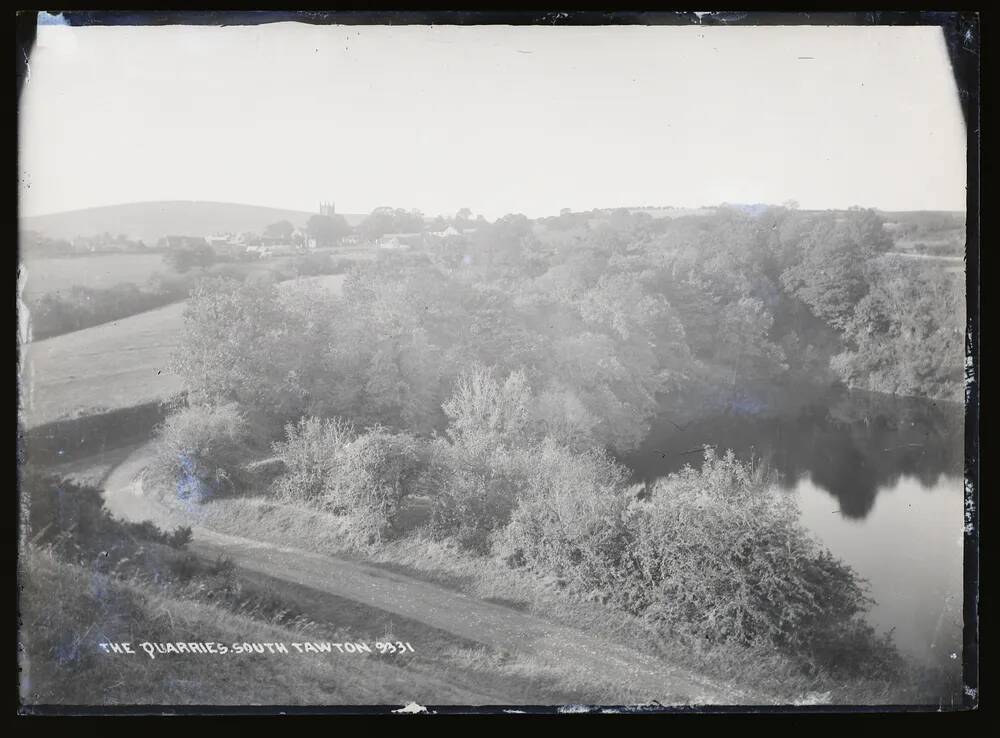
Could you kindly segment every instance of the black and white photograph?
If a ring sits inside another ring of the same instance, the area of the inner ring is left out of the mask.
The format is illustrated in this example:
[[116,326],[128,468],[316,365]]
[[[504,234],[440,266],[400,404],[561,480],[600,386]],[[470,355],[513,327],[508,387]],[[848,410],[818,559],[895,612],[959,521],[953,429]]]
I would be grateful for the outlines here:
[[20,715],[248,711],[406,714],[735,711],[962,711],[978,709],[979,16],[975,13],[652,13],[50,12],[18,13],[17,184],[17,675]]

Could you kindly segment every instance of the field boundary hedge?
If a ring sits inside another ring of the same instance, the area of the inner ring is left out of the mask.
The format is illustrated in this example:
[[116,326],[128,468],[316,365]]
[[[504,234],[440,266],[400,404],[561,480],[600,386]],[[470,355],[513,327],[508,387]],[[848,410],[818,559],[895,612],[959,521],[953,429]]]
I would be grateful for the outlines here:
[[104,412],[58,420],[30,428],[19,427],[18,450],[21,463],[46,464],[63,463],[151,438],[156,427],[184,401],[183,397],[161,400]]

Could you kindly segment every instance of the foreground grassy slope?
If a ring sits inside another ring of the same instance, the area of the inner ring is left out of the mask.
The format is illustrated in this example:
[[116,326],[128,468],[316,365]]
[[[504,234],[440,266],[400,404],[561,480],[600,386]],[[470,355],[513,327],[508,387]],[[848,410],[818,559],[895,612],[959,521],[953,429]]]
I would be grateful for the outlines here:
[[372,637],[372,633],[317,632],[278,626],[213,605],[179,598],[137,583],[123,582],[64,563],[41,551],[26,558],[19,644],[22,701],[26,704],[109,705],[162,704],[399,704],[434,701],[473,704],[495,701],[495,695],[461,687],[427,673],[416,674],[385,656],[338,654],[289,654],[163,655],[151,660],[142,652],[130,656],[105,654],[99,642],[158,642],[279,643],[360,640]]

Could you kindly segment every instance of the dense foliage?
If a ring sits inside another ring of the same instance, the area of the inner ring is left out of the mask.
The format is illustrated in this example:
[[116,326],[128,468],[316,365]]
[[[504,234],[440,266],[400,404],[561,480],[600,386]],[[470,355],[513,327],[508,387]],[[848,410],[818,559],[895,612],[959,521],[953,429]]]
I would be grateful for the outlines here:
[[[640,616],[656,629],[699,643],[780,650],[806,669],[858,671],[882,679],[895,669],[894,650],[861,619],[870,602],[858,577],[803,531],[794,504],[755,468],[727,455],[706,454],[703,464],[663,479],[651,489],[629,488],[626,470],[611,458],[641,445],[656,415],[721,411],[766,414],[798,389],[840,385],[953,400],[961,396],[963,314],[961,280],[937,265],[893,253],[891,235],[874,211],[810,212],[761,206],[665,219],[627,210],[575,213],[535,222],[516,214],[461,230],[412,253],[385,253],[351,268],[340,297],[318,290],[223,280],[203,281],[192,293],[177,362],[194,402],[221,408],[232,402],[270,440],[285,469],[270,489],[278,499],[351,518],[365,545],[406,533],[403,510],[418,499],[429,508],[426,531],[463,549],[552,577],[568,590]],[[363,228],[371,237],[416,226],[417,214],[380,208]]]
[[274,444],[274,450],[284,463],[285,472],[273,482],[273,492],[280,500],[309,504],[334,513],[350,515],[362,543],[373,543],[394,535],[403,497],[414,492],[419,474],[418,444],[410,435],[391,433],[377,426],[359,434],[348,424],[337,419],[304,418],[297,423],[287,425],[285,439]]
[[230,493],[241,479],[241,466],[244,462],[249,436],[245,418],[234,405],[220,407],[198,406],[187,407],[168,417],[159,431],[156,468],[160,474],[176,482],[176,495],[179,499],[200,502],[220,494]]
[[814,541],[799,523],[793,500],[775,489],[757,469],[729,454],[720,458],[708,450],[700,470],[689,467],[658,482],[645,500],[628,493],[605,463],[593,458],[571,459],[555,448],[544,449],[544,472],[534,479],[500,540],[499,549],[511,561],[555,574],[576,590],[639,615],[670,632],[702,641],[778,648],[812,665],[830,666],[848,649],[867,643],[870,671],[888,674],[894,663],[891,651],[859,618],[871,605],[855,573]]
[[954,276],[938,270],[929,270],[912,263],[886,260],[875,265],[879,276],[870,292],[857,302],[844,324],[845,351],[833,357],[832,364],[840,376],[850,385],[890,394],[956,399],[964,377],[965,304],[962,294],[956,287]]
[[158,543],[182,549],[192,537],[190,528],[182,527],[169,532],[158,529],[149,522],[135,523],[115,519],[106,510],[101,490],[48,475],[29,468],[21,479],[21,492],[26,512],[22,531],[25,537],[33,546],[50,548],[64,558],[87,565],[93,562],[102,562],[106,567],[118,561],[142,555],[143,544]]

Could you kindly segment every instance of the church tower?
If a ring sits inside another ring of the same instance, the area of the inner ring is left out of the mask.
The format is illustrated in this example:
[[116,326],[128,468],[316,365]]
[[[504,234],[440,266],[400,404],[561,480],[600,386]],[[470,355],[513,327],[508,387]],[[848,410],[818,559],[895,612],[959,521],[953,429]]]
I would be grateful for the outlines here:
[[319,210],[320,215],[333,217],[336,213],[335,208],[335,203],[331,201],[332,202],[321,202]]

